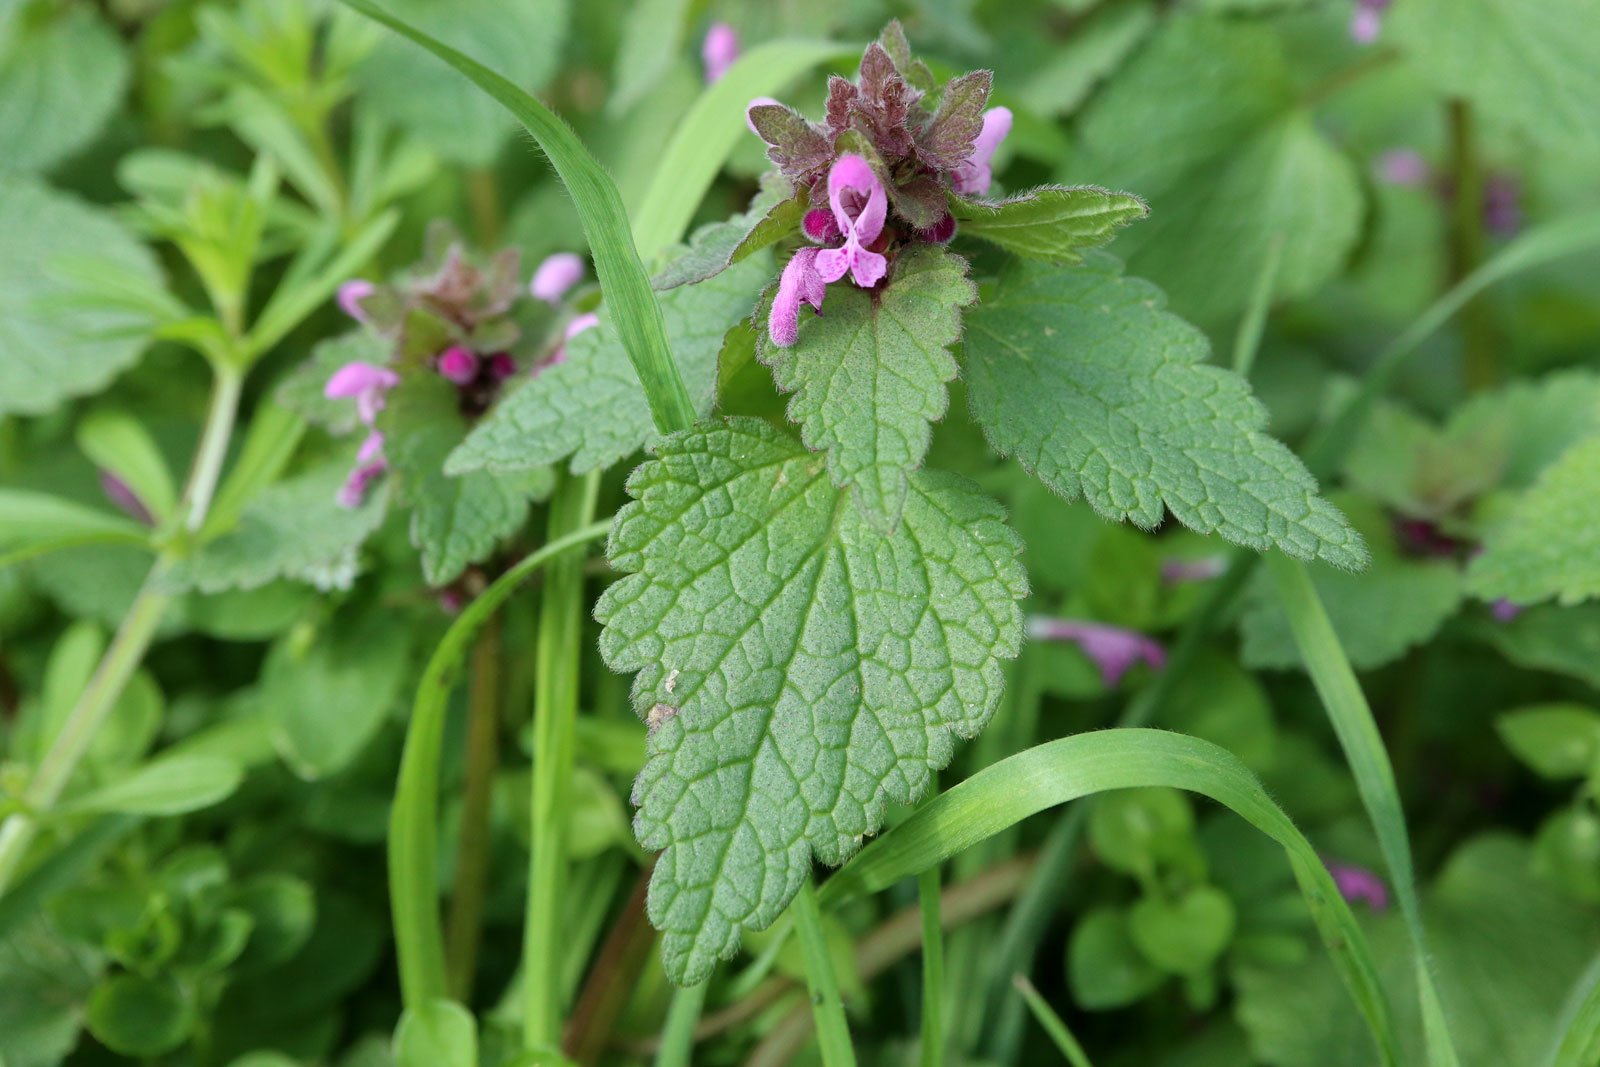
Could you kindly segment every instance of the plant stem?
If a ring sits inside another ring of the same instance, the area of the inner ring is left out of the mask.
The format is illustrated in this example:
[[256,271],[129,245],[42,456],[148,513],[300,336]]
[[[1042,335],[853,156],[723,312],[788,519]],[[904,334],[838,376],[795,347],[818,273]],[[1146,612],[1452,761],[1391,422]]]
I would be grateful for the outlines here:
[[920,1062],[923,1067],[940,1067],[944,1060],[945,1030],[942,1015],[944,991],[944,957],[941,918],[941,879],[939,866],[935,865],[918,876],[919,904],[921,914],[923,970]]
[[702,1011],[709,982],[704,981],[695,985],[678,989],[673,996],[661,1038],[661,1043],[654,1062],[655,1067],[688,1067],[692,1062],[694,1032]]
[[[554,1052],[560,1043],[563,1000],[561,976],[562,896],[568,873],[567,839],[568,801],[574,758],[574,738],[584,609],[582,560],[568,557],[549,566],[542,597],[535,655],[535,692],[532,803],[532,847],[524,956],[525,995],[524,1040],[527,1049],[541,1053]],[[551,501],[548,532],[551,542],[591,523],[596,503],[599,475],[593,474],[561,481]]]
[[495,615],[487,623],[474,648],[463,801],[446,945],[446,963],[452,996],[464,1004],[471,1003],[478,950],[481,939],[483,911],[490,855],[490,821],[493,779],[499,763],[498,741],[502,692],[500,666],[502,649],[500,617]]
[[[167,548],[158,556],[89,682],[72,709],[24,792],[25,810],[14,813],[0,825],[0,897],[14,879],[38,831],[39,817],[57,802],[151,644],[170,599],[162,588],[162,580],[177,558],[177,548]],[[202,525],[213,496],[236,419],[243,375],[231,368],[217,366],[209,409],[183,498],[187,503],[187,527],[194,531]]]
[[1073,1067],[1091,1067],[1088,1057],[1060,1017],[1038,991],[1026,976],[1019,974],[1013,978],[1014,986],[1061,1053]]
[[803,882],[792,904],[796,931],[804,956],[807,985],[810,993],[824,1067],[853,1067],[856,1062],[840,993],[814,887],[809,876]]
[[[1453,188],[1450,257],[1450,281],[1453,287],[1472,274],[1483,263],[1487,248],[1484,213],[1485,199],[1485,178],[1479,153],[1475,117],[1470,105],[1462,100],[1453,100],[1448,104]],[[1491,386],[1499,379],[1496,361],[1497,340],[1491,309],[1482,296],[1475,296],[1463,310],[1463,376],[1467,389],[1476,391]]]

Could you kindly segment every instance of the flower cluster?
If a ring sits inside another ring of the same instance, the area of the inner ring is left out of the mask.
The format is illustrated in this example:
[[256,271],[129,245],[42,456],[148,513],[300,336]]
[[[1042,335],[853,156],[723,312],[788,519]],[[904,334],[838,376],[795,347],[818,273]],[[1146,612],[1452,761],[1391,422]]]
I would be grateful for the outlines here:
[[820,310],[827,285],[847,277],[860,288],[878,287],[890,274],[896,251],[910,242],[948,242],[956,231],[949,198],[987,195],[992,183],[992,158],[1011,128],[1012,116],[1006,107],[986,108],[992,76],[984,70],[957,77],[938,90],[926,66],[912,59],[900,24],[892,22],[881,38],[866,49],[856,81],[831,77],[824,124],[813,123],[788,106],[762,97],[747,108],[748,126],[768,144],[768,157],[808,204],[817,205],[804,213],[803,233],[817,247],[802,247],[784,269],[767,326],[772,343],[785,348],[797,340],[801,305]]
[[[340,505],[357,508],[388,468],[378,416],[385,406],[387,393],[412,369],[437,375],[456,388],[463,416],[474,419],[488,409],[508,381],[519,372],[519,362],[511,350],[523,332],[512,311],[524,291],[518,279],[519,257],[513,249],[499,254],[483,269],[471,262],[458,242],[450,242],[436,258],[437,266],[418,277],[387,286],[356,278],[341,287],[336,301],[346,313],[390,343],[393,355],[387,365],[359,361],[342,367],[328,379],[323,393],[331,399],[352,399],[367,433],[353,469],[339,493]],[[526,291],[536,300],[559,309],[565,297],[585,276],[584,260],[572,253],[559,253],[540,263]],[[565,341],[595,324],[594,315],[578,315],[566,325],[560,342],[543,358],[527,362],[533,373],[565,358]]]

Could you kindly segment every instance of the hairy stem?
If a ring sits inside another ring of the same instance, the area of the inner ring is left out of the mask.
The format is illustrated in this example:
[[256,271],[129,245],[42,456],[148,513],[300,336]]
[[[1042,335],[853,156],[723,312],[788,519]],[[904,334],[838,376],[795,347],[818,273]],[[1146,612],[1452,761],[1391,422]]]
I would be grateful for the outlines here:
[[[531,858],[524,957],[525,1007],[524,1046],[539,1053],[555,1051],[560,1043],[563,1002],[561,971],[563,935],[561,901],[569,870],[567,844],[568,800],[573,767],[582,628],[585,616],[583,569],[580,560],[567,558],[550,565],[542,598],[536,646]],[[564,480],[557,488],[550,507],[549,537],[552,541],[590,524],[595,510],[599,475]]]
[[493,779],[499,763],[499,732],[502,688],[500,665],[503,652],[499,616],[491,617],[474,648],[471,667],[471,683],[465,777],[456,864],[446,942],[446,964],[452,997],[470,1004],[482,931],[482,922],[490,854],[490,821]]

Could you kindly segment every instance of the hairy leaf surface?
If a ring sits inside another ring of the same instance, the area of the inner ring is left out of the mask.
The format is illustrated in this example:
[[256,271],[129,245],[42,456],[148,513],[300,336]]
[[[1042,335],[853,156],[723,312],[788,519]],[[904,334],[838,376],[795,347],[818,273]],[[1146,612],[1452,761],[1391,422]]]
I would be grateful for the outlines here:
[[1121,226],[1149,215],[1148,206],[1138,197],[1093,186],[1042,186],[1001,201],[974,201],[952,198],[951,206],[963,235],[981,238],[1022,257],[1063,264],[1081,262],[1080,250],[1107,243]]
[[913,475],[900,525],[890,534],[875,527],[831,485],[820,459],[768,424],[741,418],[672,436],[629,480],[632,501],[618,515],[608,555],[625,577],[610,588],[596,607],[603,655],[615,670],[634,671],[633,704],[650,726],[647,762],[635,786],[636,831],[644,847],[664,850],[653,876],[648,913],[662,932],[666,972],[678,983],[696,983],[736,950],[743,927],[760,928],[774,921],[809,874],[812,857],[840,864],[881,826],[887,802],[913,802],[953,754],[955,738],[975,735],[993,715],[1002,687],[1002,661],[1016,654],[1022,634],[1017,599],[1026,594],[1017,538],[1003,523],[1001,508],[952,475]]
[[1506,598],[1521,605],[1555,597],[1567,605],[1600,595],[1600,463],[1600,435],[1578,443],[1550,466],[1516,504],[1504,524],[1489,534],[1484,552],[1473,561],[1468,577],[1473,591],[1484,598]]

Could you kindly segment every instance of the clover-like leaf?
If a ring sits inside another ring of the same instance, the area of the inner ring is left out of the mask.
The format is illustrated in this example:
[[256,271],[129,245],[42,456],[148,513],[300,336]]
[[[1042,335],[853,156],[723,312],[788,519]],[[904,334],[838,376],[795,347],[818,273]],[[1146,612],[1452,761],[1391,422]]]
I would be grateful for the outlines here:
[[1110,191],[1094,186],[1042,186],[1001,201],[975,201],[951,197],[951,208],[963,235],[978,237],[1022,257],[1057,263],[1076,263],[1082,260],[1080,250],[1104,244],[1125,224],[1148,216],[1148,205],[1132,194]]
[[[582,473],[616,463],[655,437],[643,388],[604,308],[598,325],[567,342],[567,360],[546,368],[503,398],[451,455],[444,470],[453,476],[480,469],[504,473],[544,467],[570,457],[572,472]],[[770,258],[756,255],[703,282],[667,290],[658,295],[672,351],[701,414],[709,411],[714,396],[718,357],[726,331],[750,313],[761,285],[770,277]]]
[[1468,579],[1473,592],[1488,599],[1503,597],[1521,605],[1554,597],[1566,605],[1600,595],[1600,479],[1600,435],[1579,442],[1549,467],[1515,505],[1505,523],[1488,535],[1484,552],[1472,562]]
[[860,502],[880,526],[893,526],[905,496],[908,473],[922,463],[930,440],[930,423],[942,417],[947,406],[947,383],[957,375],[957,365],[948,348],[960,338],[962,309],[977,298],[965,261],[938,246],[920,245],[900,254],[892,277],[881,291],[862,290],[847,283],[829,287],[823,313],[802,323],[797,343],[785,349],[771,345],[763,334],[757,355],[772,368],[778,388],[793,394],[787,410],[809,448],[825,450],[829,473],[836,485],[856,490]]
[[1080,268],[1056,268],[1014,260],[991,297],[969,315],[965,357],[971,410],[997,451],[1015,455],[1026,469],[1069,500],[1082,495],[1103,517],[1154,527],[1169,509],[1186,526],[1257,550],[1277,547],[1290,556],[1357,570],[1369,560],[1361,539],[1335,507],[1318,495],[1316,482],[1291,450],[1265,433],[1266,414],[1242,377],[1206,362],[1209,346],[1202,332],[1165,310],[1162,292],[1146,281],[1122,276],[1119,262],[1105,253],[1093,253]]
[[776,919],[810,872],[812,856],[838,865],[881,826],[887,802],[913,802],[953,754],[955,738],[975,735],[993,715],[1002,689],[1002,661],[1016,654],[1022,636],[1018,599],[1027,593],[1018,540],[1004,523],[1001,508],[954,475],[913,475],[900,526],[889,535],[872,525],[829,482],[821,459],[766,422],[737,418],[674,435],[629,480],[632,501],[618,513],[609,548],[611,563],[625,574],[598,602],[602,653],[614,670],[635,671],[634,706],[650,726],[646,764],[635,786],[636,832],[644,847],[664,850],[653,875],[648,914],[662,932],[666,973],[679,984],[699,981],[737,948],[742,928],[762,928]]

